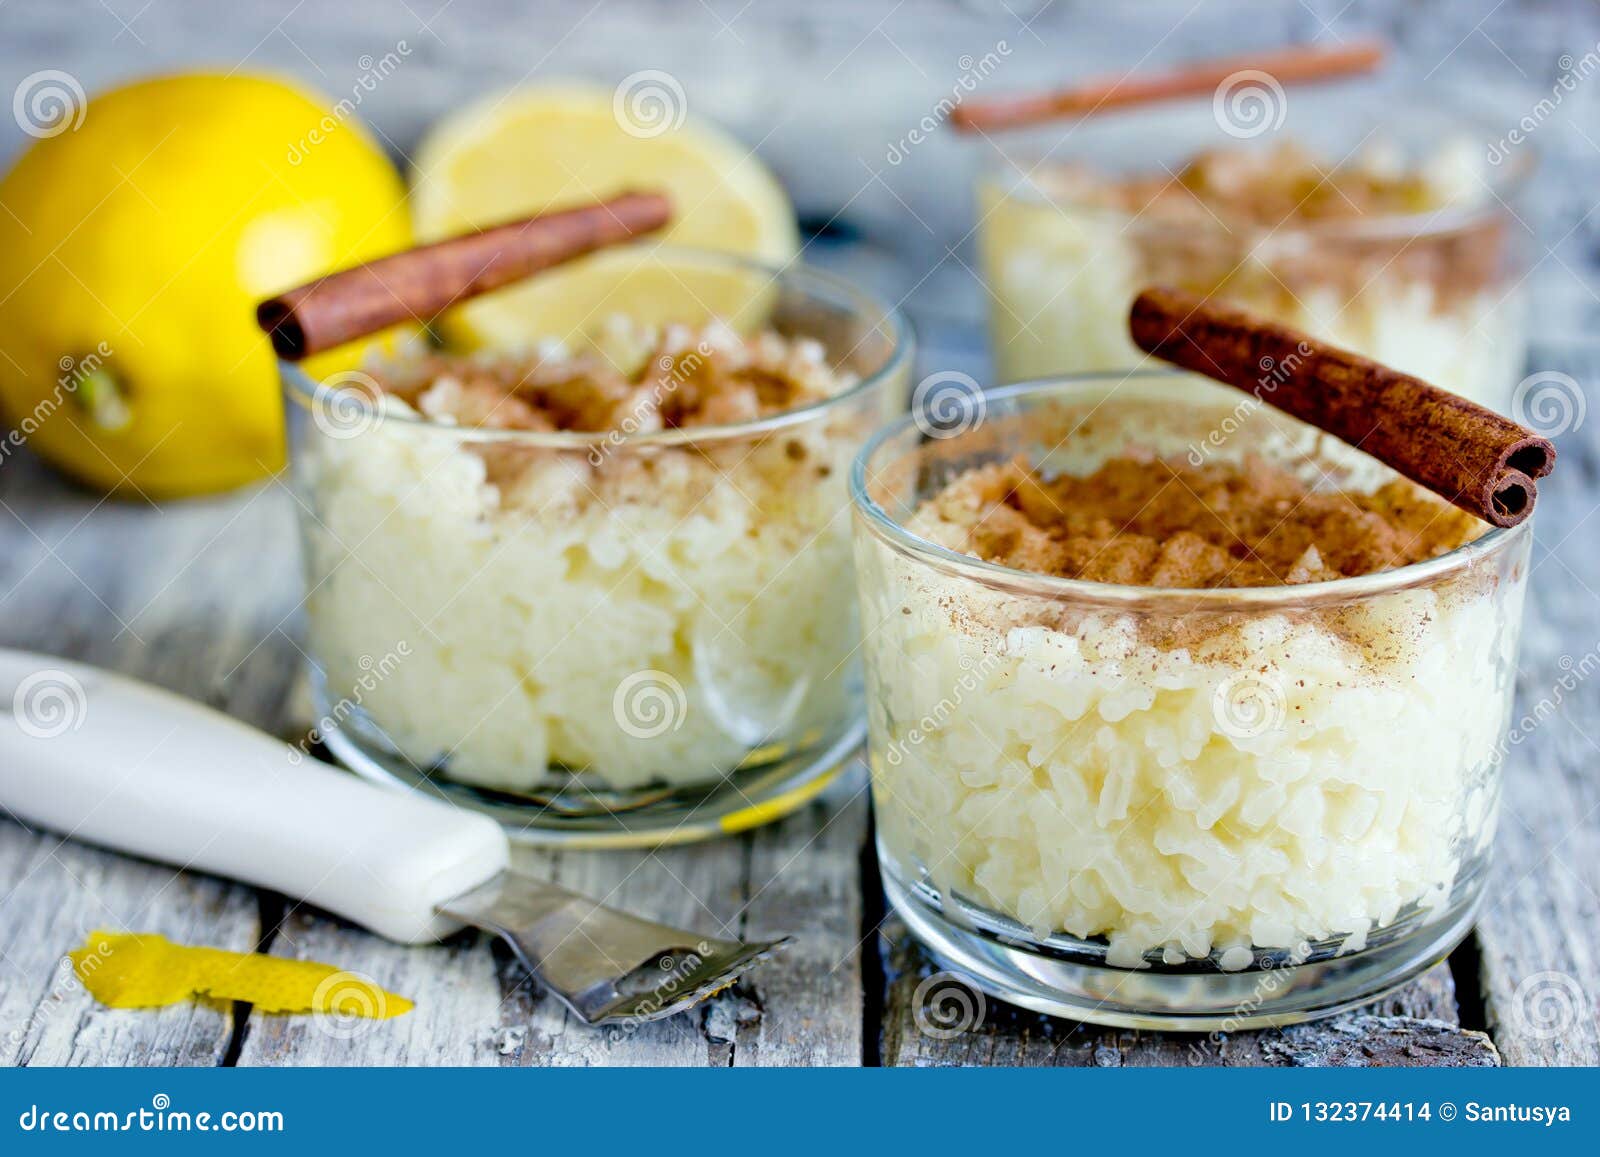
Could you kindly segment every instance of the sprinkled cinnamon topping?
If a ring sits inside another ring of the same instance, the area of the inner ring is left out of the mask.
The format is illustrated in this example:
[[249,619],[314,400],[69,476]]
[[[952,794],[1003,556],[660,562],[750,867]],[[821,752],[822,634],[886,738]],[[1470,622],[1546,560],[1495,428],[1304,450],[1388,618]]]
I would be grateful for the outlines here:
[[1451,199],[1447,191],[1420,171],[1355,162],[1329,166],[1291,141],[1269,150],[1221,149],[1202,151],[1177,174],[1161,173],[1133,178],[1106,187],[1106,194],[1129,211],[1153,211],[1161,218],[1220,219],[1270,228],[1289,221],[1339,221],[1401,213],[1426,213]]
[[593,348],[576,354],[554,345],[521,353],[435,354],[377,367],[373,375],[379,386],[434,421],[481,428],[517,430],[648,433],[664,429],[744,423],[819,401],[853,385],[854,378],[834,371],[818,341],[788,339],[768,331],[746,339],[718,322],[699,329],[678,325],[649,330],[621,317],[608,320],[593,341]]
[[1482,528],[1478,521],[1402,479],[1371,492],[1313,490],[1295,474],[1258,458],[1193,466],[1184,460],[1129,455],[1108,460],[1090,475],[1046,478],[1019,462],[989,465],[962,474],[924,505],[917,522],[936,519],[946,531],[961,527],[966,539],[961,548],[986,560],[1028,571],[1090,581],[1169,588],[1236,588],[1308,583],[1374,573],[1437,557],[1475,538]]
[[[1125,177],[1112,177],[1077,164],[1041,168],[1032,179],[1047,196],[1127,214],[1131,223],[1125,233],[1141,259],[1141,279],[1237,297],[1287,295],[1291,300],[1332,285],[1351,295],[1367,291],[1380,276],[1430,284],[1440,306],[1478,292],[1501,275],[1506,249],[1499,215],[1477,212],[1454,224],[1428,216],[1447,207],[1481,205],[1483,184],[1478,157],[1457,144],[1448,145],[1422,165],[1412,165],[1377,148],[1334,165],[1290,141],[1269,149],[1230,148],[1202,152],[1177,171],[1163,167]],[[1363,222],[1421,214],[1416,231],[1351,231]]]
[[1191,220],[1212,227],[1218,222],[1270,228],[1293,222],[1336,221],[1383,215],[1412,214],[1436,209],[1456,198],[1458,190],[1449,187],[1451,174],[1426,172],[1367,155],[1332,166],[1294,142],[1285,142],[1269,150],[1219,149],[1200,152],[1176,173],[1165,169],[1112,182],[1080,170],[1063,167],[1054,174],[1063,187],[1090,201],[1167,222]]

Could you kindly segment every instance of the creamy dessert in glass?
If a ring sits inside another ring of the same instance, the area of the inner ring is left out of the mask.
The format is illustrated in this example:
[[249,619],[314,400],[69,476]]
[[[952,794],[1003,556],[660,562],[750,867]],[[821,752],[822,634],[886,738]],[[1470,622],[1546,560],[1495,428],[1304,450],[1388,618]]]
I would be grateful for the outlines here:
[[1196,378],[1164,373],[1017,386],[990,394],[979,422],[951,438],[929,438],[909,419],[890,426],[865,447],[851,473],[867,677],[870,761],[884,885],[898,913],[935,954],[1005,1000],[1079,1019],[1125,1026],[1212,1029],[1290,1022],[1361,1003],[1437,961],[1467,932],[1481,889],[1499,799],[1498,754],[1510,711],[1530,528],[1492,529],[1313,428]]
[[646,257],[608,255],[620,284],[604,301],[632,312],[597,309],[579,330],[513,350],[462,352],[416,349],[323,384],[285,368],[293,470],[301,497],[309,592],[305,611],[322,739],[360,772],[452,793],[537,838],[643,843],[716,834],[777,816],[819,790],[862,734],[850,565],[847,465],[868,434],[905,403],[911,337],[896,312],[826,275],[796,267],[781,271],[700,251],[652,250]]
[[1259,135],[1229,124],[1225,108],[1164,106],[987,140],[990,155],[978,191],[980,269],[988,291],[991,345],[999,380],[1016,381],[1062,373],[1124,369],[1143,363],[1120,324],[1133,294],[1144,284],[1166,284],[1221,298],[1504,411],[1522,371],[1525,351],[1522,280],[1528,235],[1513,206],[1534,160],[1526,150],[1491,164],[1477,128],[1457,114],[1434,112],[1415,102],[1379,107],[1345,92],[1333,97],[1296,89],[1280,97]]

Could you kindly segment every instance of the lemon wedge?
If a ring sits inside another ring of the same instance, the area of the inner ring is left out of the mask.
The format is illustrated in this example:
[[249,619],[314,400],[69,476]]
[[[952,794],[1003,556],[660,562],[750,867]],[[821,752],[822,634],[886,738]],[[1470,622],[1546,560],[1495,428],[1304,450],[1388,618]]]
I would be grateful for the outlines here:
[[751,151],[720,130],[685,116],[681,90],[673,86],[652,91],[625,83],[615,91],[576,86],[522,88],[485,99],[447,118],[430,131],[415,156],[412,193],[414,222],[421,240],[434,240],[553,208],[605,198],[628,189],[663,191],[674,201],[674,222],[642,248],[605,251],[458,307],[440,321],[447,339],[463,347],[521,347],[548,337],[568,340],[592,331],[609,314],[622,313],[644,323],[748,318],[752,296],[760,296],[766,279],[728,264],[653,258],[647,252],[660,244],[717,250],[772,264],[786,263],[798,253],[799,235],[792,206],[777,179]]

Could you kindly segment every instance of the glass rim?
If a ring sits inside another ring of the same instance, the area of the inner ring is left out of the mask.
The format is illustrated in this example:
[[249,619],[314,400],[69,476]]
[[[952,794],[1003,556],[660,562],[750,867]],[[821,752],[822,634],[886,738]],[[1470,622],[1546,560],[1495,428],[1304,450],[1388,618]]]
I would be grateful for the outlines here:
[[[1507,212],[1506,203],[1528,183],[1542,156],[1534,143],[1523,141],[1504,167],[1491,164],[1494,179],[1484,180],[1485,197],[1462,204],[1446,204],[1430,210],[1368,214],[1357,218],[1258,225],[1243,223],[1232,226],[1221,220],[1173,222],[1145,219],[1144,214],[1091,203],[1075,196],[1047,193],[1033,181],[1033,172],[1060,147],[1060,142],[1047,146],[1018,140],[1010,144],[999,138],[987,138],[1000,160],[984,168],[978,183],[1001,185],[1003,173],[1016,178],[999,192],[1005,200],[1015,199],[1077,211],[1137,233],[1193,235],[1195,231],[1232,237],[1273,236],[1310,236],[1357,241],[1424,237],[1458,231]],[[1499,126],[1486,115],[1407,92],[1405,98],[1410,108],[1422,107],[1444,115],[1471,134],[1473,145],[1492,139]],[[1162,107],[1128,110],[1130,115],[1159,115]],[[1019,134],[1033,140],[1040,130]],[[1070,135],[1076,125],[1067,125],[1062,130]]]
[[[868,464],[885,445],[918,425],[914,410],[883,426],[869,438],[851,462],[849,492],[853,508],[869,528],[897,552],[939,570],[1016,593],[1048,596],[1072,601],[1122,604],[1160,602],[1202,604],[1207,610],[1266,608],[1346,601],[1410,588],[1464,569],[1502,549],[1532,529],[1532,516],[1510,529],[1493,527],[1469,542],[1433,558],[1369,574],[1300,584],[1257,587],[1186,588],[1109,583],[1044,574],[1012,567],[959,552],[913,533],[872,498],[868,488]],[[1179,371],[1140,369],[1123,372],[1097,371],[1030,380],[983,392],[986,406],[1028,400],[1050,401],[1094,383],[1177,381],[1192,376]],[[949,445],[966,436],[965,432],[943,443]]]
[[[439,422],[419,415],[393,413],[380,406],[383,422],[400,422],[411,428],[476,443],[506,443],[557,450],[588,451],[598,444],[608,444],[615,451],[740,441],[808,423],[857,398],[870,394],[911,362],[915,347],[915,331],[903,310],[841,276],[801,262],[799,257],[781,264],[700,247],[647,245],[625,247],[608,252],[681,259],[753,272],[768,277],[764,289],[789,280],[805,296],[848,306],[858,318],[877,317],[873,327],[887,327],[893,345],[884,363],[846,389],[813,402],[745,422],[671,428],[643,433],[625,433],[614,429],[541,431],[484,428]],[[280,377],[287,397],[310,411],[325,404],[327,393],[340,389],[315,380],[298,364],[278,359]]]

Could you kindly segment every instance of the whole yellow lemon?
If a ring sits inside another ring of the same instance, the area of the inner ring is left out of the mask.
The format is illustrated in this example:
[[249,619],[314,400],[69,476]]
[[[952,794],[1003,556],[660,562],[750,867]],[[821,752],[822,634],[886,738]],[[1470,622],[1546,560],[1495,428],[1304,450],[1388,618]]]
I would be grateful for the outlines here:
[[[24,442],[64,471],[96,488],[162,498],[226,489],[274,472],[283,464],[283,421],[275,363],[268,342],[253,324],[256,301],[322,273],[404,248],[411,242],[403,185],[392,164],[352,117],[351,111],[276,78],[246,75],[187,74],[147,79],[97,96],[59,120],[30,130],[38,137],[0,183],[0,398],[9,426],[7,451]],[[310,368],[321,375],[349,364],[354,355],[335,350]]]

